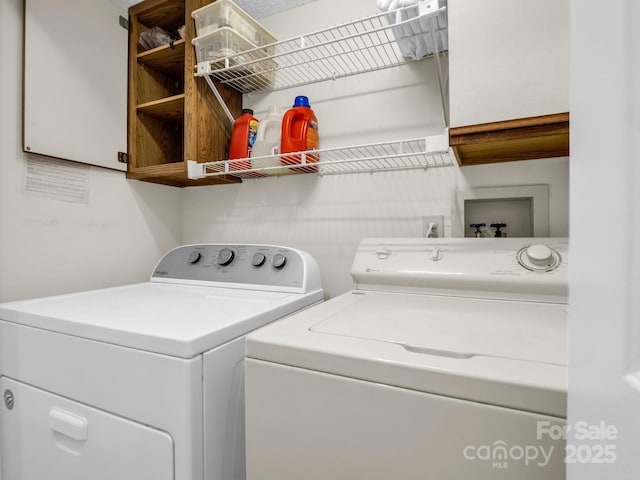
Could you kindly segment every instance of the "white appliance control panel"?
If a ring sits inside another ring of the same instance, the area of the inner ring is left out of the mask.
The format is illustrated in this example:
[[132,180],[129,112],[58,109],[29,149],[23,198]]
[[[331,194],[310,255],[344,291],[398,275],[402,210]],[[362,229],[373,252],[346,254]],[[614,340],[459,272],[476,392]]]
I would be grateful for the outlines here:
[[361,242],[352,267],[352,274],[356,282],[356,289],[399,291],[494,298],[517,299],[566,303],[568,287],[568,240],[564,238],[407,238],[403,239],[365,239]]
[[200,244],[183,246],[173,249],[164,256],[153,271],[150,281],[207,284],[215,284],[232,288],[240,286],[247,288],[254,286],[268,286],[294,289],[294,291],[308,287],[312,284],[319,283],[319,275],[316,267],[309,267],[316,264],[311,257],[302,251],[286,247],[267,245]]

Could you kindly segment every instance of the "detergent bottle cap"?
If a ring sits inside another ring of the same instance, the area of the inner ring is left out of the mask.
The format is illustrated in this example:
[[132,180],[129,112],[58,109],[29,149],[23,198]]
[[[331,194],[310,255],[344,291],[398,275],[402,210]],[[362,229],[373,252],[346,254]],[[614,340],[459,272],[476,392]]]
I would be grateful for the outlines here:
[[296,96],[295,99],[293,107],[300,107],[298,106],[310,107],[309,101],[307,96]]
[[242,114],[249,114],[253,115],[254,111],[254,110],[249,108],[246,108],[242,109]]

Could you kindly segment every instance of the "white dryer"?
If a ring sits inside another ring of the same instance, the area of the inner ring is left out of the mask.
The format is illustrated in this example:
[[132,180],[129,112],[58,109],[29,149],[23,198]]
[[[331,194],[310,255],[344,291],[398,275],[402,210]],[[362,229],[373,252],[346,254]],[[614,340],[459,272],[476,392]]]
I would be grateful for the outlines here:
[[501,478],[524,480],[559,480],[564,478],[564,443],[562,436],[566,415],[567,371],[566,325],[567,307],[567,239],[473,239],[374,239],[361,242],[353,264],[354,290],[255,332],[248,337],[246,370],[247,474],[248,480],[485,480]]
[[3,400],[0,406],[0,479],[5,480],[200,480],[238,480],[244,478],[244,357],[246,333],[322,301],[323,295],[318,267],[308,254],[291,248],[257,245],[207,245],[182,246],[167,253],[154,270],[150,282],[0,305],[0,390]]

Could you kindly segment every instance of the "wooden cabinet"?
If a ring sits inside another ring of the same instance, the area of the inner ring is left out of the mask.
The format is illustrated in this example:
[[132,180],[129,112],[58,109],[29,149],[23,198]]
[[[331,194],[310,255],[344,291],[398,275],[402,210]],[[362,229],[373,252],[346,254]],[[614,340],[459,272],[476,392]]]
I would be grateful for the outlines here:
[[560,113],[481,124],[449,129],[449,143],[460,166],[464,166],[513,161],[569,156],[569,113]]
[[451,0],[449,8],[450,82],[450,143],[461,165],[541,158],[569,155],[569,63],[569,0],[557,0],[515,1],[511,0]]
[[[202,162],[226,159],[232,126],[205,80],[194,76],[195,52],[191,42],[196,34],[191,12],[211,2],[210,0],[148,0],[130,8],[129,14],[128,150],[129,160],[127,177],[166,185],[181,186],[227,183],[241,181],[233,176],[221,176],[194,181],[187,178],[187,160]],[[177,40],[171,45],[165,45],[142,52],[138,45],[139,35],[146,30],[158,26],[169,32],[175,33],[182,24],[186,26],[184,39]],[[233,115],[240,115],[242,98],[240,93],[228,87],[219,86],[219,90]]]

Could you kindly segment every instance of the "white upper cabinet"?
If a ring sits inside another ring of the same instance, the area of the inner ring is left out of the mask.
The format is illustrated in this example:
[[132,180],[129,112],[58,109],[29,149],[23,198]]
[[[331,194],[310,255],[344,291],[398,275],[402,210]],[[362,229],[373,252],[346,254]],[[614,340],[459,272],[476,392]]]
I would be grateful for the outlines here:
[[121,25],[128,15],[123,8],[108,0],[25,0],[24,61],[24,151],[119,170],[126,170],[126,164],[119,162],[119,152],[127,152],[127,30]]
[[449,0],[450,127],[457,127],[546,115],[569,111],[569,0]]

